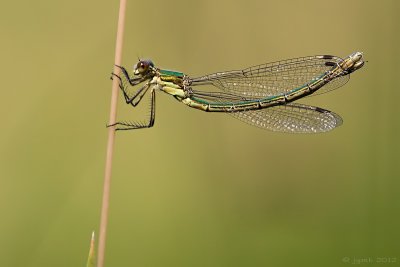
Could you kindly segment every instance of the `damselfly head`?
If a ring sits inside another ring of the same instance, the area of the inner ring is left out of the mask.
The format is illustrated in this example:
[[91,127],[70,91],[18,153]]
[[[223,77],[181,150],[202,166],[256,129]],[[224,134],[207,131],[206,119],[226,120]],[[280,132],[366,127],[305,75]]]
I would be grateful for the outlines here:
[[150,60],[139,60],[139,61],[134,67],[134,73],[135,75],[139,75],[143,76],[147,74],[154,66],[153,62]]

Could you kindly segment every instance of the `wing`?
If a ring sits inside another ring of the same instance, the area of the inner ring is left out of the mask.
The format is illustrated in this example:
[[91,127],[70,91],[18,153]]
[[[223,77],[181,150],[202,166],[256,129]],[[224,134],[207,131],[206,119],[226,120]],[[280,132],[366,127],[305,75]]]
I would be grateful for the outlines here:
[[[321,55],[323,56],[314,56],[291,59],[254,66],[246,69],[233,71],[219,72],[196,78],[189,79],[192,86],[201,85],[212,85],[226,92],[246,97],[257,98],[262,98],[286,93],[294,89],[302,86],[313,80],[317,79],[336,66],[342,59],[335,56]],[[343,86],[349,79],[349,75],[345,75],[336,78],[317,91],[313,95],[327,92]]]
[[329,131],[341,125],[342,124],[342,120],[340,116],[330,111],[317,107],[291,103],[286,105],[276,106],[264,109],[239,112],[229,113],[229,114],[238,119],[251,125],[259,127],[264,129],[281,132],[296,133],[316,133]]
[[[341,117],[333,112],[317,107],[295,103],[287,103],[289,104],[269,107],[262,109],[233,112],[226,112],[236,118],[251,125],[265,129],[275,131],[293,133],[316,133],[329,131],[341,125],[342,121]],[[211,92],[193,91],[192,94],[194,98],[211,103],[219,103],[224,104],[256,99],[252,97],[244,97],[224,92]]]

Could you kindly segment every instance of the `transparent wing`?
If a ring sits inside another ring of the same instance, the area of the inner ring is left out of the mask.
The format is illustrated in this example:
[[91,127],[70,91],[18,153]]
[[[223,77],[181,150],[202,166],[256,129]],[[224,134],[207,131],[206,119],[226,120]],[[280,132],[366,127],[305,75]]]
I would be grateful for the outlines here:
[[[226,111],[227,113],[236,118],[251,125],[265,129],[275,131],[293,133],[316,133],[329,131],[341,125],[342,121],[341,117],[333,112],[317,107],[295,103],[287,103],[289,104],[269,107],[263,109],[232,112]],[[211,103],[229,104],[230,102],[234,107],[234,103],[237,102],[255,99],[251,97],[247,97],[247,98],[224,92],[211,92],[193,91],[193,96],[195,99],[205,101]]]
[[264,109],[229,113],[229,114],[238,119],[251,125],[265,129],[275,131],[293,133],[316,133],[329,131],[341,125],[342,124],[342,120],[340,116],[330,111],[317,107],[291,103],[286,105],[276,106]]
[[[321,55],[323,56],[314,56],[291,59],[254,66],[246,69],[222,72],[215,73],[196,78],[190,79],[191,85],[212,85],[226,92],[247,97],[260,98],[282,94],[286,93],[321,77],[328,71],[335,67],[342,59],[335,56]],[[312,95],[324,93],[333,90],[342,86],[349,80],[349,74],[335,78]]]

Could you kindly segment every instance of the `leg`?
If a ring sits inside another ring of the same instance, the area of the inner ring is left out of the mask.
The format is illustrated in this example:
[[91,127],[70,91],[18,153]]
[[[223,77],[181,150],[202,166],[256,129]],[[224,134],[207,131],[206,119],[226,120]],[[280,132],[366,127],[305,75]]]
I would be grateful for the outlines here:
[[146,83],[146,84],[136,91],[136,93],[131,97],[130,98],[125,89],[120,87],[122,90],[127,104],[131,104],[134,107],[136,107],[142,99],[145,94],[150,87],[149,83]]
[[155,92],[154,87],[151,91],[151,102],[150,119],[148,123],[146,124],[141,123],[121,122],[117,122],[113,124],[109,125],[106,127],[117,126],[116,130],[131,130],[135,129],[148,128],[153,127],[155,119]]
[[[120,68],[120,69],[124,75],[126,79],[130,84],[132,86],[134,86],[143,81],[145,80],[141,77],[134,78],[130,78],[130,77],[127,71],[124,67],[118,65],[114,65],[119,68]],[[121,79],[119,76],[113,73],[111,74],[114,75]]]
[[[131,99],[130,101],[125,94],[124,94],[126,101],[127,105],[128,104],[130,103],[133,107],[136,107],[142,99],[143,97],[146,93],[150,87],[150,86],[147,82],[147,84],[139,89]],[[133,101],[134,100],[136,101]]]
[[[128,73],[125,68],[117,65],[115,66],[119,67],[124,75],[122,78],[113,72],[111,78],[112,80],[114,75],[116,77],[119,79],[119,86],[121,90],[122,90],[127,104],[131,104],[135,107],[140,101],[146,92],[149,87],[147,82],[144,86],[143,86],[131,97],[128,95],[127,88],[124,81],[128,81],[131,86],[134,86],[146,80],[143,78],[130,78]],[[139,99],[137,101],[133,101],[138,97],[139,95]]]

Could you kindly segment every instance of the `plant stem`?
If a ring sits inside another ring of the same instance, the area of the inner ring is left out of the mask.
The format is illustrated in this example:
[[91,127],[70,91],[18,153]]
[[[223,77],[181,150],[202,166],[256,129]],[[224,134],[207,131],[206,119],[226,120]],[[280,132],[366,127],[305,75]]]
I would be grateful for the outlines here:
[[[110,193],[110,188],[112,168],[112,163],[115,135],[115,126],[113,126],[108,128],[108,137],[106,157],[105,168],[101,214],[98,250],[97,267],[104,267],[104,262],[108,216]],[[124,28],[125,20],[126,0],[120,0],[119,14],[118,23],[115,53],[115,65],[121,65],[122,51]],[[115,124],[116,120],[117,103],[118,93],[118,79],[113,79],[112,86],[111,105],[110,110],[109,125]],[[114,66],[114,73],[119,74],[120,70]]]
[[88,256],[87,267],[94,267],[95,265],[95,247],[94,249],[95,243],[95,233],[93,230],[90,243],[90,247]]

